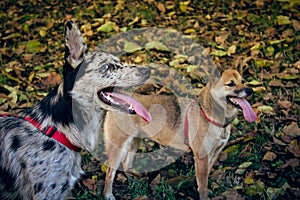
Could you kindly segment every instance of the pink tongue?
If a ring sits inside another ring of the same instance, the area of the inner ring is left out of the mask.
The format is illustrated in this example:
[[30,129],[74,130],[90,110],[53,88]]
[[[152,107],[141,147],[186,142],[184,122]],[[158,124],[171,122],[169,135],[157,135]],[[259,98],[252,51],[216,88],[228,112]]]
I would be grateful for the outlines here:
[[149,112],[144,108],[142,104],[135,99],[131,97],[118,93],[111,93],[107,92],[106,94],[117,98],[125,102],[130,105],[132,105],[136,113],[144,119],[145,121],[150,122],[151,122],[152,118]]
[[255,121],[257,116],[256,115],[248,101],[242,98],[233,98],[235,102],[239,104],[239,105],[243,110],[243,114],[245,118],[248,122],[252,122]]

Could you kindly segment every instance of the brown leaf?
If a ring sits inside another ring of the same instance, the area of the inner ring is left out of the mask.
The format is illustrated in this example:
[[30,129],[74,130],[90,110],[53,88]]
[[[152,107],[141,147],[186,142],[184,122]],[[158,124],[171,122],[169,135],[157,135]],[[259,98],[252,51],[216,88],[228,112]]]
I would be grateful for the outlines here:
[[284,100],[282,101],[280,100],[277,102],[279,106],[285,109],[290,109],[292,105],[293,104],[289,101]]
[[296,140],[292,140],[288,146],[288,150],[296,157],[300,157],[300,150],[298,141],[295,139]]
[[159,11],[163,14],[166,12],[165,6],[161,3],[158,3],[157,7]]
[[123,183],[125,183],[126,180],[127,182],[127,177],[122,174],[123,173],[118,173],[117,176],[117,180]]
[[60,80],[60,76],[59,74],[55,72],[50,72],[52,73],[49,73],[45,79],[42,79],[42,84],[48,88],[50,88],[55,86],[59,84],[61,79]]
[[283,87],[284,86],[281,80],[272,80],[269,82],[269,86],[274,87]]
[[292,25],[293,27],[296,31],[300,31],[300,25],[299,21],[295,20],[292,20]]
[[280,169],[285,168],[287,167],[290,166],[293,168],[300,166],[299,165],[299,159],[298,158],[295,158],[291,159],[286,162],[278,167],[278,168],[282,168]]
[[82,181],[85,186],[90,190],[95,190],[96,189],[96,185],[94,180],[92,179],[85,179]]
[[133,199],[136,200],[149,200],[152,199],[147,196],[139,196]]
[[292,122],[292,123],[288,125],[283,128],[283,132],[288,136],[295,137],[300,136],[300,129],[297,123],[296,122]]
[[273,152],[269,151],[264,155],[263,160],[272,161],[275,159],[276,159],[277,155]]
[[224,33],[222,34],[218,36],[217,35],[215,39],[216,43],[221,44],[223,44],[227,39],[229,35],[228,33]]
[[225,195],[225,199],[236,200],[241,200],[245,199],[237,192],[239,191],[232,190],[228,190],[224,192],[223,195],[224,197]]

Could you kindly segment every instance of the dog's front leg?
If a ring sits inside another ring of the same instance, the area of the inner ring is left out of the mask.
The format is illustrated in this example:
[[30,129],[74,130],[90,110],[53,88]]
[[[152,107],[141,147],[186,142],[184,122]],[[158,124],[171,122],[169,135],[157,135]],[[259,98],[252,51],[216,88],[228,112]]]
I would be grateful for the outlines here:
[[200,158],[197,156],[194,157],[195,163],[195,168],[196,178],[198,186],[198,190],[199,194],[201,200],[204,200],[208,199],[208,179],[209,171],[208,160],[208,156],[202,157],[204,158]]

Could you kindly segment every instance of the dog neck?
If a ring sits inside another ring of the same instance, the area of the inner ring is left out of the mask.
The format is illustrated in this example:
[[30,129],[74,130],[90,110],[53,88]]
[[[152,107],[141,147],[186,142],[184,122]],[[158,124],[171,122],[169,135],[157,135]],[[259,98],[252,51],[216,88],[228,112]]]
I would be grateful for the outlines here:
[[27,116],[36,121],[43,128],[50,126],[55,126],[57,130],[65,134],[68,140],[74,145],[80,147],[89,151],[93,151],[97,142],[100,129],[102,123],[100,120],[104,114],[104,111],[95,110],[87,108],[82,100],[78,99],[72,99],[71,94],[66,94],[63,90],[63,84],[60,84],[45,97],[40,103],[35,106],[24,111],[20,114],[24,117]]
[[199,96],[200,98],[198,99],[200,106],[202,110],[202,116],[209,122],[214,121],[214,123],[224,126],[231,123],[234,119],[236,115],[236,110],[237,109],[233,108],[235,110],[231,112],[232,108],[230,109],[219,104],[213,97],[209,88],[205,87],[201,92]]

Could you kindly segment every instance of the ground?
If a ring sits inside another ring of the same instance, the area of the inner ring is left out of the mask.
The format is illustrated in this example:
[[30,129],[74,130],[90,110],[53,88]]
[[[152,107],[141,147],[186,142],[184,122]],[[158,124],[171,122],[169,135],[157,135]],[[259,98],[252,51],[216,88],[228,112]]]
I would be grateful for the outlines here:
[[[120,0],[116,1],[28,1],[5,0],[0,2],[0,64],[1,68],[0,81],[0,111],[14,113],[38,102],[60,81],[64,52],[63,32],[64,22],[68,19],[73,19],[78,23],[88,45],[91,50],[108,39],[118,34],[138,28],[152,27],[173,29],[183,34],[203,47],[198,55],[209,53],[215,65],[221,70],[233,68],[242,73],[247,85],[253,87],[255,93],[249,100],[258,116],[256,123],[248,123],[239,116],[235,121],[230,141],[214,166],[209,181],[209,196],[214,199],[296,199],[300,197],[299,183],[300,179],[299,161],[300,153],[299,103],[300,99],[299,75],[300,65],[299,55],[300,3],[296,0],[249,0],[237,1],[233,0],[171,1],[156,1],[152,0],[134,1]],[[175,163],[158,171],[142,174],[129,175],[119,172],[115,182],[115,193],[118,199],[195,199],[197,195],[192,154],[184,154]],[[163,48],[162,42],[151,43],[152,48],[148,49],[132,43],[118,47],[126,52],[121,58],[125,61],[141,65],[155,62],[175,70],[187,82],[173,81],[169,88],[177,88],[179,93],[196,94],[205,82],[205,76],[199,72],[203,68],[189,64],[189,55],[182,51],[180,55],[175,55]],[[72,199],[101,199],[106,166],[105,156],[99,161],[92,155],[83,151],[83,168],[86,173],[77,184],[72,194]],[[141,151],[149,151],[160,147],[156,144],[146,141]],[[159,76],[165,73],[165,68],[158,69]],[[186,87],[185,82],[191,83],[192,89]],[[153,92],[158,92],[159,88],[154,88]]]

